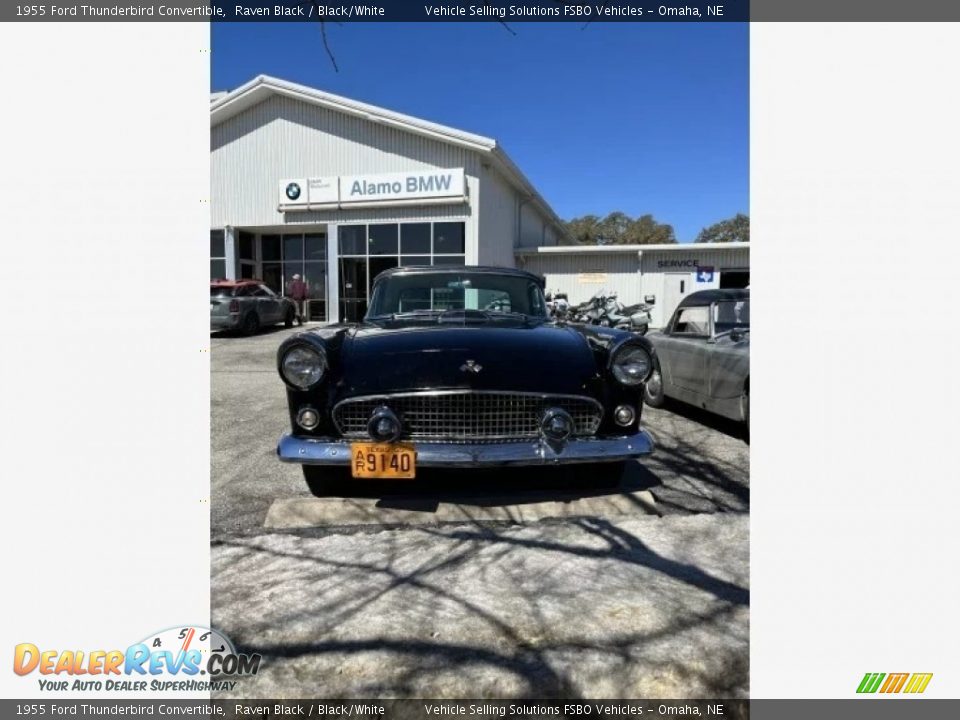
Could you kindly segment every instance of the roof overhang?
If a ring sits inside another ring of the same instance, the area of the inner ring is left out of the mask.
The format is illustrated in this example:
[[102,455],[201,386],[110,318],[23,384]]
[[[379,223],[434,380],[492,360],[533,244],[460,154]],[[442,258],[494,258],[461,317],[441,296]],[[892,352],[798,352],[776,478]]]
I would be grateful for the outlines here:
[[687,243],[665,244],[578,245],[546,246],[517,250],[515,254],[526,256],[562,254],[599,254],[636,253],[656,251],[661,252],[686,252],[706,250],[724,250],[749,249],[749,242],[721,242],[717,243]]

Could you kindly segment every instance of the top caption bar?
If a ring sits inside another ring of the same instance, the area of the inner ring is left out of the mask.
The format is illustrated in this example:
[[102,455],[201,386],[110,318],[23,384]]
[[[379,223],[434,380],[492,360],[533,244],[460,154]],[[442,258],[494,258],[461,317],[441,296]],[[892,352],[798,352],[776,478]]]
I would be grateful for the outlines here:
[[301,0],[240,0],[205,2],[133,2],[121,0],[110,2],[85,1],[78,3],[66,0],[62,2],[4,6],[0,11],[0,20],[65,21],[138,21],[281,22],[331,21],[336,22],[493,22],[514,23],[539,21],[587,23],[592,22],[743,22],[748,20],[750,0],[690,0],[686,3],[669,0],[619,0],[612,2],[529,0],[525,2],[432,2],[428,0],[382,0],[378,2],[313,2]]
[[802,0],[719,0],[715,2],[691,0],[687,3],[670,0],[594,2],[531,0],[524,2],[431,2],[423,0],[384,0],[366,3],[311,2],[302,0],[239,0],[142,2],[89,0],[79,3],[67,1],[28,4],[0,4],[0,21],[54,22],[115,21],[290,22],[330,21],[339,22],[495,22],[505,23],[542,22],[680,22],[927,21],[960,21],[960,3],[940,0]]

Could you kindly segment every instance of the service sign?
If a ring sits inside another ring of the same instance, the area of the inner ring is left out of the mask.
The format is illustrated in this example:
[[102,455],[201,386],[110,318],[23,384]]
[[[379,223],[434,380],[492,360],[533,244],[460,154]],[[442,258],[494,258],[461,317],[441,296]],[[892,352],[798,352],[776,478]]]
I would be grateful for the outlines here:
[[430,170],[399,173],[345,176],[340,176],[340,204],[400,201],[418,199],[463,198],[465,194],[465,172],[463,168],[443,170]]

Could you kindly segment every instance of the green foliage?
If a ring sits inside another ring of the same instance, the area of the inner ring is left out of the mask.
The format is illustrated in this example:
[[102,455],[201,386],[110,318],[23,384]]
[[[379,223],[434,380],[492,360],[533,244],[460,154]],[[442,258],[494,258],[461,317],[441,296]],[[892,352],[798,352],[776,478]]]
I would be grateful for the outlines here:
[[694,242],[703,243],[734,242],[749,242],[750,228],[748,215],[738,214],[733,217],[716,223],[701,230]]
[[615,211],[602,218],[595,215],[587,215],[564,222],[574,244],[664,244],[677,242],[672,225],[657,222],[649,213],[633,219],[621,211]]

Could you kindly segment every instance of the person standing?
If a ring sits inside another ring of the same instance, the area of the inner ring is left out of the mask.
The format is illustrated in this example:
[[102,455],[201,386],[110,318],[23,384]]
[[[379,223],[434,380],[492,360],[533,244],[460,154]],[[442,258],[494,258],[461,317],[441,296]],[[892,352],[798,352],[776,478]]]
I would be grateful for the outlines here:
[[307,299],[307,284],[301,278],[300,274],[294,274],[293,279],[290,285],[290,296],[294,301],[296,308],[298,325],[302,325],[305,318],[305,302]]

